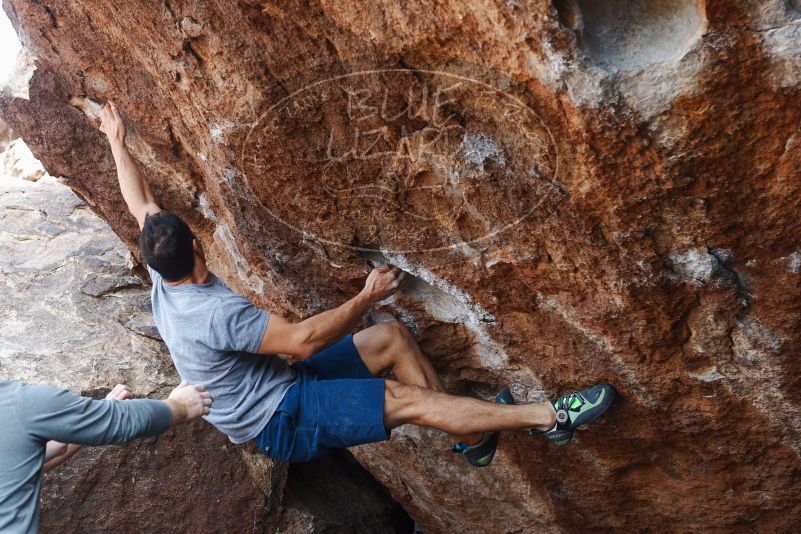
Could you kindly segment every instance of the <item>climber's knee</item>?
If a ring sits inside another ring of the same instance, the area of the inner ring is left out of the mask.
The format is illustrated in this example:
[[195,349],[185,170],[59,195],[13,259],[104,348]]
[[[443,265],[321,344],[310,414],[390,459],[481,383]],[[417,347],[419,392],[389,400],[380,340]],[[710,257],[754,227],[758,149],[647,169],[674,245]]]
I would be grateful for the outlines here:
[[411,337],[411,335],[406,327],[400,322],[396,320],[383,323],[374,326],[373,328],[377,328],[381,337],[384,341],[384,349],[389,350],[395,348],[399,345],[407,343]]
[[398,364],[398,360],[409,356],[409,351],[404,349],[409,343],[414,341],[411,334],[401,322],[391,321],[372,326],[355,334],[353,338],[355,346],[368,368],[375,374],[393,367]]
[[393,428],[408,423],[413,423],[421,419],[425,409],[425,404],[431,393],[431,391],[423,387],[401,383],[393,380],[385,380],[385,406],[384,411],[385,417],[384,421],[387,428]]
[[397,351],[405,354],[409,351],[407,349],[410,344],[416,343],[414,337],[405,325],[399,321],[393,321],[384,323],[390,345]]

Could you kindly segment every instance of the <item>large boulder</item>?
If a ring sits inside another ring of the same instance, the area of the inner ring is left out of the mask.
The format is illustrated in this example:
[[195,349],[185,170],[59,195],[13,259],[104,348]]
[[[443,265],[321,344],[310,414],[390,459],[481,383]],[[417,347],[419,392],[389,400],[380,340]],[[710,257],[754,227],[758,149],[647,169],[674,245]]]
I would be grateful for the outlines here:
[[799,362],[801,303],[797,297],[801,267],[798,220],[801,98],[801,5],[795,1],[664,0],[448,1],[197,2],[3,1],[26,47],[14,82],[0,95],[0,112],[53,174],[59,175],[134,249],[137,232],[116,187],[112,156],[94,124],[99,103],[113,98],[132,126],[128,144],[152,183],[160,204],[186,218],[205,245],[215,273],[259,304],[294,319],[319,312],[356,293],[370,265],[388,260],[412,274],[405,291],[371,315],[369,323],[397,317],[411,327],[452,391],[486,397],[508,383],[519,401],[533,401],[605,380],[617,386],[621,400],[605,420],[580,433],[568,450],[519,434],[505,435],[493,466],[476,471],[448,453],[443,434],[414,428],[400,428],[388,443],[358,447],[353,453],[397,498],[426,532],[501,532],[623,530],[791,531],[801,519],[801,426]]

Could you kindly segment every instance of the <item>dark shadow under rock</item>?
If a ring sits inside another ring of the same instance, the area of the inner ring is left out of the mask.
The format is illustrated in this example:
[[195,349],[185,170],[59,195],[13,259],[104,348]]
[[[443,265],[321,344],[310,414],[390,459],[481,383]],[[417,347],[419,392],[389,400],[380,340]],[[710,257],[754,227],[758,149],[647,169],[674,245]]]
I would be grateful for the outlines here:
[[330,534],[373,533],[388,533],[407,534],[413,532],[414,524],[400,505],[391,498],[387,491],[346,452],[342,451],[313,461],[291,465],[283,499],[283,513],[276,532],[287,534],[325,533]]

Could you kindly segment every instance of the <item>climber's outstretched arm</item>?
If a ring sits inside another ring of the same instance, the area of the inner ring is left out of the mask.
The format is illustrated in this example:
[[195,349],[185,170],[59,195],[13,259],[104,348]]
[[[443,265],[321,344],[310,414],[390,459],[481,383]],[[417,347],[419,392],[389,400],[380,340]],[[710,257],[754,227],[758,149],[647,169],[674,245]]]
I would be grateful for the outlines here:
[[135,216],[140,229],[142,229],[146,216],[160,211],[151,190],[137,164],[129,152],[125,144],[125,139],[127,132],[124,122],[115,105],[109,101],[101,108],[101,122],[100,129],[108,138],[115,161],[121,192],[130,212]]
[[337,341],[357,326],[360,319],[373,304],[388,297],[397,291],[405,276],[400,269],[386,265],[373,270],[368,277],[364,288],[359,294],[338,307],[321,313],[297,323],[292,323],[277,315],[271,316],[258,352],[262,354],[282,354],[302,358],[307,358]]

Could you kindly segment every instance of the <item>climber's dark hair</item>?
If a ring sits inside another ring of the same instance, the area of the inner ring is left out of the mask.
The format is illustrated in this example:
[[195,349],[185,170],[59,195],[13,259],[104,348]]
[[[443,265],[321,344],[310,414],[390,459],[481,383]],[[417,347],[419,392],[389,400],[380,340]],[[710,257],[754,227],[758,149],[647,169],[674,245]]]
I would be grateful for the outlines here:
[[171,212],[161,211],[154,214],[147,215],[139,238],[140,252],[144,261],[167,281],[178,281],[186,277],[192,272],[194,265],[193,241],[195,236],[185,222]]

